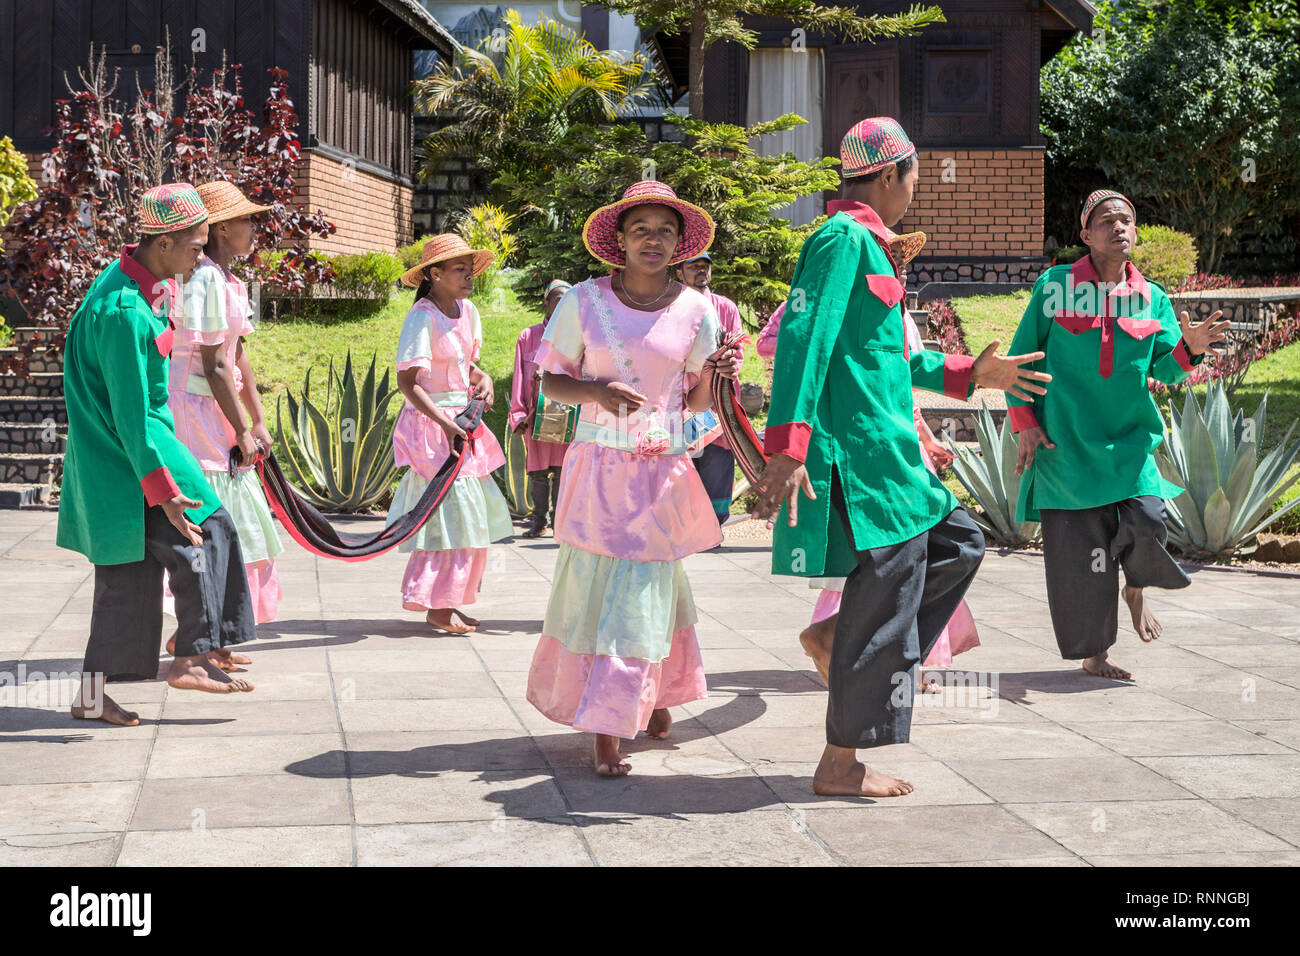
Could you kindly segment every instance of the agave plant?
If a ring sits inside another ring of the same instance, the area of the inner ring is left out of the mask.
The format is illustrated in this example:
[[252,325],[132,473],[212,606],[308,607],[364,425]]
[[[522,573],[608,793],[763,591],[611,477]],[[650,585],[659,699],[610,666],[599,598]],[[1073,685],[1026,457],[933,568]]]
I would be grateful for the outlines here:
[[368,509],[389,490],[397,470],[392,445],[393,424],[388,423],[387,407],[397,390],[390,389],[388,370],[376,385],[376,360],[374,354],[360,389],[355,377],[349,350],[341,376],[330,361],[324,408],[318,408],[311,398],[311,368],[306,375],[300,402],[286,391],[289,414],[286,422],[277,401],[277,425],[287,461],[286,473],[294,479],[302,496],[321,510],[352,512]]
[[1272,506],[1300,477],[1300,473],[1284,481],[1284,476],[1300,450],[1300,442],[1287,445],[1297,425],[1293,422],[1281,442],[1259,461],[1257,444],[1264,433],[1267,392],[1253,416],[1245,418],[1241,409],[1232,414],[1226,393],[1220,382],[1209,383],[1203,407],[1198,405],[1193,389],[1187,389],[1181,412],[1171,404],[1169,433],[1157,452],[1157,462],[1163,476],[1186,489],[1167,506],[1170,543],[1191,556],[1207,558],[1225,557],[1254,550],[1256,535],[1300,503],[1300,497],[1270,514]]
[[975,422],[980,451],[978,455],[969,449],[947,442],[954,455],[953,470],[963,485],[975,499],[983,513],[974,513],[972,517],[998,545],[1017,548],[1029,545],[1040,536],[1039,522],[1016,522],[1015,515],[1021,478],[1015,471],[1018,454],[1018,443],[1008,418],[1004,420],[1000,429],[995,426],[987,407],[981,406],[976,415]]

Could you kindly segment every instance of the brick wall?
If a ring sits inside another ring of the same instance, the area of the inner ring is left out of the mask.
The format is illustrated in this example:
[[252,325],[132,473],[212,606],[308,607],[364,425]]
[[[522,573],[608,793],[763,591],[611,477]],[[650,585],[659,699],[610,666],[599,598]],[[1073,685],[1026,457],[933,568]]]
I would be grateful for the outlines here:
[[919,149],[920,175],[913,203],[896,232],[925,231],[929,237],[920,257],[930,259],[1041,256],[1044,238],[1043,150],[1037,149]]
[[333,237],[312,240],[311,246],[330,253],[360,253],[368,251],[392,251],[413,241],[411,188],[315,152],[306,152],[300,161],[296,174],[297,203],[312,210],[321,209],[337,229]]

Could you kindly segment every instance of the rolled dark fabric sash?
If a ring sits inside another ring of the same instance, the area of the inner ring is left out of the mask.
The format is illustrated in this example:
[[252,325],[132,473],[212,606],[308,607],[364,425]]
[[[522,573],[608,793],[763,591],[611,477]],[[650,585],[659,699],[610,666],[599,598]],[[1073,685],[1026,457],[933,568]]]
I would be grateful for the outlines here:
[[[270,507],[292,538],[305,549],[317,555],[347,561],[367,560],[392,549],[415,533],[434,512],[454,483],[463,463],[463,453],[467,439],[455,438],[451,455],[443,463],[415,506],[378,534],[369,535],[341,532],[335,529],[320,511],[300,497],[286,478],[272,452],[268,451],[257,460],[256,467]],[[487,429],[482,420],[484,401],[474,398],[455,420],[472,442]],[[232,467],[239,465],[240,453],[237,447],[231,450]]]
[[[742,472],[751,485],[755,485],[765,469],[768,460],[762,449],[762,444],[739,400],[739,382],[716,374],[712,378],[712,390],[713,406],[718,416],[724,433],[733,450]],[[736,335],[720,343],[725,346],[735,345],[743,339],[743,335]]]

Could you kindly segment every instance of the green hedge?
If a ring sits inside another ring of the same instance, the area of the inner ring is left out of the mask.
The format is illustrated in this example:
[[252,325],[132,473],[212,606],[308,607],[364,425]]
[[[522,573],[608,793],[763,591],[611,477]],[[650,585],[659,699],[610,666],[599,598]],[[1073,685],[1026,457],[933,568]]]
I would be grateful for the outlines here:
[[1170,288],[1174,287],[1196,271],[1197,251],[1193,237],[1166,226],[1156,225],[1140,225],[1137,230],[1137,244],[1132,253],[1132,261],[1145,277]]

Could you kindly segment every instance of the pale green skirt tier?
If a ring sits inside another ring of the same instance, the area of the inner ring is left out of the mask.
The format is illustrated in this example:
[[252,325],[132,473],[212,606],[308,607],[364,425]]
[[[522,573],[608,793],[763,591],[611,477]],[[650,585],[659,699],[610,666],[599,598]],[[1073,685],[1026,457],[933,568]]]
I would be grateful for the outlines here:
[[[510,538],[515,532],[507,503],[493,478],[489,476],[458,478],[430,517],[420,529],[397,548],[400,552],[407,553],[418,550],[433,551],[486,548],[493,542]],[[430,482],[409,468],[398,484],[388,513],[387,524],[391,525],[401,516],[415,507]]]
[[204,471],[204,475],[217,495],[222,505],[230,515],[237,530],[243,560],[245,564],[274,558],[284,550],[262,486],[255,469],[237,471],[236,477],[232,479],[227,471]]
[[635,561],[594,554],[566,544],[560,544],[551,593],[543,625],[543,634],[558,641],[570,653],[601,655],[659,662],[668,656],[674,633],[695,624],[698,617],[682,561]]

